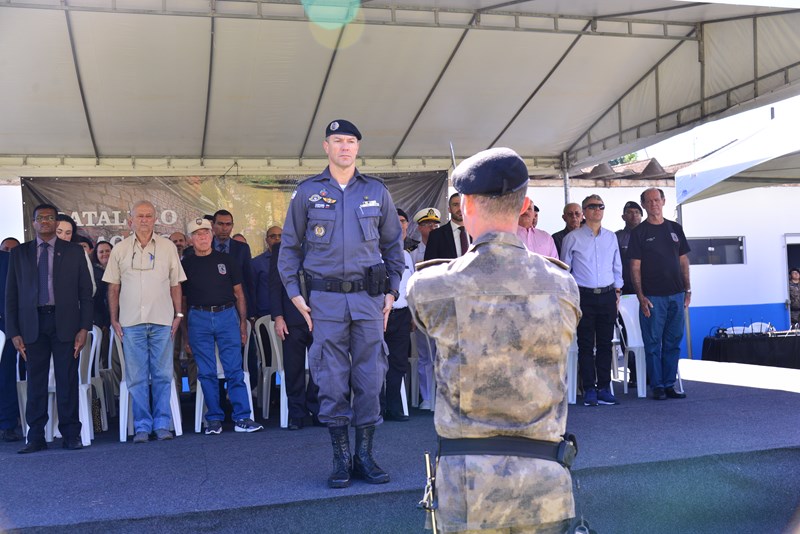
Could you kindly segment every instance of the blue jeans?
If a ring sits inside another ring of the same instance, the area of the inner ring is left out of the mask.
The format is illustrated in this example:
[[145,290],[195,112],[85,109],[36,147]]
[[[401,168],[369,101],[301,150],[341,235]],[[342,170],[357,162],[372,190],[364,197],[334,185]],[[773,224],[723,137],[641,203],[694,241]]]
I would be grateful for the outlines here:
[[[127,384],[132,400],[132,404],[135,432],[151,432],[155,429],[169,429],[171,421],[170,396],[171,381],[173,377],[171,327],[149,323],[145,323],[123,328],[123,338]],[[152,382],[152,411],[151,413],[149,383]]]
[[647,371],[651,388],[666,388],[674,386],[676,378],[680,353],[680,344],[684,334],[684,292],[668,296],[646,296],[654,306],[650,309],[650,318],[646,318],[640,309],[640,322],[646,354]]
[[224,421],[224,414],[220,405],[220,395],[216,361],[215,344],[218,349],[219,357],[227,383],[228,396],[233,408],[232,416],[234,421],[250,418],[251,414],[247,390],[244,379],[239,317],[235,307],[218,312],[203,311],[194,309],[189,309],[188,335],[191,348],[198,367],[198,379],[201,385],[207,408],[206,421]]

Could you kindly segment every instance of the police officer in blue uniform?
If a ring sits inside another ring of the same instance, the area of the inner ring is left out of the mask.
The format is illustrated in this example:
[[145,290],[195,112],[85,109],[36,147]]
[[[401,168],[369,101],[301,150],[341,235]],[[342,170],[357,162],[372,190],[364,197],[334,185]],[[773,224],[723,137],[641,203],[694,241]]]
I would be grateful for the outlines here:
[[[334,452],[334,468],[328,480],[330,488],[349,487],[351,475],[373,484],[386,483],[390,478],[371,457],[375,425],[382,423],[379,396],[387,370],[387,351],[383,336],[392,306],[397,296],[404,265],[400,226],[393,200],[381,179],[361,174],[354,166],[362,136],[354,124],[345,120],[335,120],[327,125],[323,147],[330,163],[322,173],[302,181],[293,193],[286,219],[278,262],[279,272],[288,294],[312,330],[314,340],[308,354],[309,368],[319,387],[320,421],[328,425]],[[350,453],[349,428],[355,427],[356,449],[352,460]],[[352,408],[350,401],[351,388],[353,396]]]

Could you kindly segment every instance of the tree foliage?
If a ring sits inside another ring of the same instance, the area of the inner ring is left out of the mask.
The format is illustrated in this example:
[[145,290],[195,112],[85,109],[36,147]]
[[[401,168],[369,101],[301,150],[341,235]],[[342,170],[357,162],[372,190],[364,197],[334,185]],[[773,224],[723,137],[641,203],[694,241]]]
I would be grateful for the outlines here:
[[631,153],[608,161],[608,164],[612,166],[619,165],[636,161],[638,157],[637,153]]

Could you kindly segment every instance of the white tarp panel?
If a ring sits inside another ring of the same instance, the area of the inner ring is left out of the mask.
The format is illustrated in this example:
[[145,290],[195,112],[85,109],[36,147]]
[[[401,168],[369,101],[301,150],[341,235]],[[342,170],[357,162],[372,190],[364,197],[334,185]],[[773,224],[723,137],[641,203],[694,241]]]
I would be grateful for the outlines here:
[[[569,168],[583,167],[648,145],[706,121],[800,93],[800,10],[662,0],[542,0],[499,3],[487,0],[374,0],[349,8],[319,8],[328,19],[317,25],[297,0],[0,0],[0,175],[47,175],[122,172],[216,172],[238,162],[257,173],[283,168],[300,170],[324,156],[320,144],[326,122],[341,117],[352,119],[365,133],[362,168],[448,165],[451,140],[460,159],[489,146],[510,145],[526,158],[532,170],[557,168],[566,154]],[[330,24],[330,17],[348,14],[349,24]]]
[[731,192],[758,187],[785,183],[800,182],[800,138],[797,134],[797,117],[788,116],[771,121],[767,126],[748,137],[736,142],[713,154],[679,171],[675,177],[676,199],[679,205]]

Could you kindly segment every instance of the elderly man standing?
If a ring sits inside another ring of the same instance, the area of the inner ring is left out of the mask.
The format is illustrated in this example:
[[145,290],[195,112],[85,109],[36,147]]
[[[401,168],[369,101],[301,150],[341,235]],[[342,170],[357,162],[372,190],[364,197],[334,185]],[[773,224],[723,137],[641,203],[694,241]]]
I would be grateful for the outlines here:
[[511,149],[500,148],[483,151],[463,161],[453,172],[453,187],[461,193],[464,222],[475,241],[463,257],[419,270],[409,281],[408,299],[416,324],[436,339],[440,351],[436,368],[437,392],[435,424],[440,446],[436,472],[437,518],[443,532],[470,531],[564,533],[574,512],[571,477],[568,468],[574,448],[563,440],[567,419],[566,370],[567,351],[580,314],[577,285],[560,262],[528,251],[516,234],[518,218],[530,201],[524,196],[529,177],[524,161]]
[[192,237],[195,253],[183,260],[182,265],[188,276],[184,283],[184,309],[189,313],[183,329],[188,329],[187,338],[198,365],[199,377],[207,408],[205,435],[221,434],[224,414],[220,404],[220,392],[217,369],[217,352],[227,383],[227,390],[233,409],[232,416],[236,432],[255,432],[264,428],[252,420],[249,400],[243,372],[241,345],[246,341],[247,329],[246,304],[242,284],[242,273],[234,257],[212,249],[212,227],[210,222],[202,217],[189,222],[187,230]]
[[640,304],[640,320],[647,361],[647,374],[654,400],[677,399],[685,398],[685,394],[674,390],[680,354],[680,343],[684,334],[684,309],[689,307],[691,299],[691,290],[688,254],[690,249],[681,225],[662,216],[665,199],[662,189],[650,188],[641,193],[641,202],[648,215],[645,221],[634,229],[631,236],[628,252],[631,262],[632,281]]
[[581,209],[581,205],[576,203],[568,203],[563,210],[562,218],[565,222],[565,228],[558,232],[551,234],[557,250],[560,256],[562,242],[565,236],[570,232],[580,227],[583,217],[583,213]]
[[[336,120],[327,124],[323,146],[330,164],[323,172],[300,183],[293,193],[286,220],[279,260],[279,270],[288,295],[304,317],[314,337],[308,356],[309,367],[319,387],[320,421],[328,425],[334,452],[334,469],[328,480],[329,487],[341,488],[350,485],[351,474],[373,484],[386,483],[390,478],[372,458],[373,437],[376,425],[382,423],[379,397],[387,369],[383,336],[393,304],[399,295],[399,286],[404,266],[401,229],[395,206],[385,184],[379,179],[361,174],[355,165],[362,135],[353,123],[345,120]],[[351,466],[349,425],[355,426],[356,450]]]
[[535,228],[535,220],[537,216],[538,210],[530,201],[526,210],[519,216],[518,221],[517,235],[523,242],[528,250],[550,257],[557,258],[558,254],[553,238],[547,232]]
[[[103,278],[108,284],[108,297],[111,326],[124,343],[127,384],[132,400],[135,436],[134,443],[146,443],[154,430],[158,440],[172,439],[170,404],[172,339],[179,327],[182,318],[181,305],[182,294],[180,283],[186,279],[175,245],[168,239],[154,233],[156,210],[152,203],[143,200],[135,203],[130,211],[129,224],[134,233],[121,241],[113,248]],[[149,379],[152,383],[152,407],[151,411]]]
[[583,199],[582,208],[587,224],[566,235],[562,244],[561,260],[569,266],[579,288],[582,317],[577,328],[577,342],[580,374],[584,393],[584,405],[590,406],[619,404],[610,389],[612,357],[612,341],[620,292],[623,284],[621,259],[615,234],[601,226],[605,208],[601,197],[595,194]]

